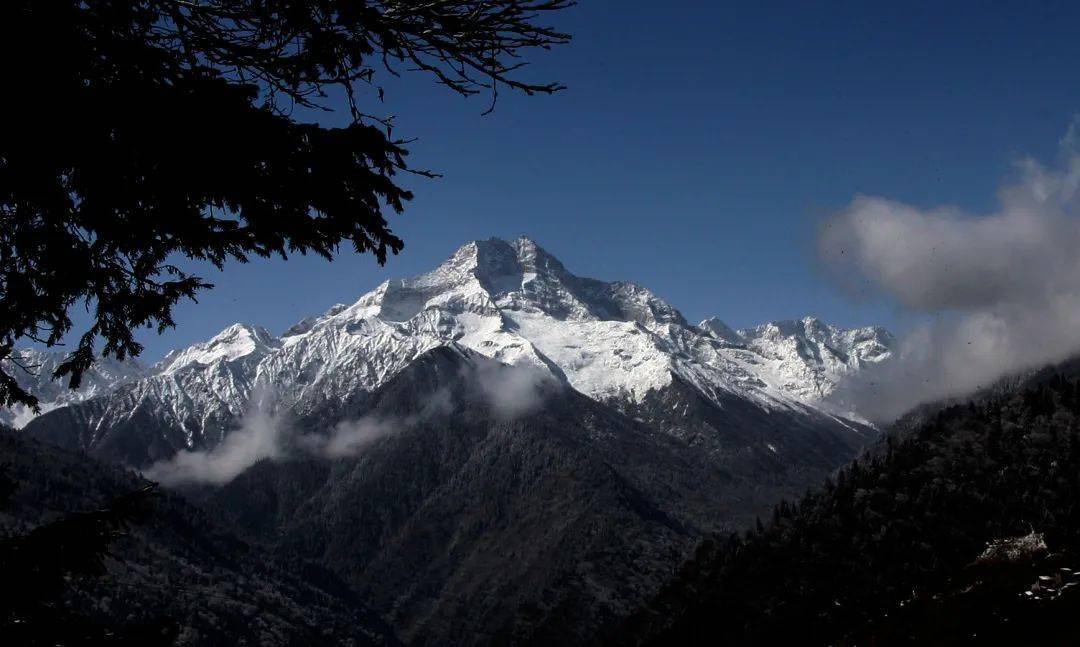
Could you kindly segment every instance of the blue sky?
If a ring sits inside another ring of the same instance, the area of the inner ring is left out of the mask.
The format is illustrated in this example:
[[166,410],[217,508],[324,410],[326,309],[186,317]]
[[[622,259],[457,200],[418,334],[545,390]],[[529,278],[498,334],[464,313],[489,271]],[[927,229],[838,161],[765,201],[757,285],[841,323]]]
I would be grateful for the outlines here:
[[564,82],[569,89],[552,97],[501,96],[495,113],[482,117],[487,98],[465,100],[417,76],[387,84],[386,102],[370,111],[395,115],[399,135],[413,137],[411,164],[444,173],[440,180],[407,179],[417,198],[391,223],[407,246],[382,269],[372,259],[345,252],[333,264],[315,258],[263,261],[203,273],[218,288],[177,309],[178,328],[159,337],[147,331],[145,360],[207,337],[236,321],[258,323],[277,333],[303,317],[356,298],[385,279],[425,272],[472,238],[532,236],[575,273],[608,280],[627,279],[647,286],[695,320],[715,314],[737,327],[812,314],[845,325],[878,323],[902,328],[906,317],[889,303],[853,298],[830,284],[815,261],[814,234],[819,222],[861,192],[924,206],[953,204],[978,213],[994,208],[996,188],[1023,155],[1048,159],[1080,106],[1080,7],[1063,3],[731,3],[586,0],[555,21],[576,38],[571,45],[534,56],[529,78]]

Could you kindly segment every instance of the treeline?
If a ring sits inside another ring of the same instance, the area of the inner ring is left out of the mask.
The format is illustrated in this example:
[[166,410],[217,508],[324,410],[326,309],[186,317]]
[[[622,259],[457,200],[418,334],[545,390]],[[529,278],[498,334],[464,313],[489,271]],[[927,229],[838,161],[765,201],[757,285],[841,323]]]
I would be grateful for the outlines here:
[[881,444],[796,503],[782,502],[749,533],[707,541],[658,598],[616,633],[617,641],[662,644],[865,644],[990,642],[1053,643],[1080,634],[1067,617],[1079,598],[1071,586],[1072,569],[1080,569],[1080,380],[1057,373],[1015,391],[936,411],[918,426],[886,437]]

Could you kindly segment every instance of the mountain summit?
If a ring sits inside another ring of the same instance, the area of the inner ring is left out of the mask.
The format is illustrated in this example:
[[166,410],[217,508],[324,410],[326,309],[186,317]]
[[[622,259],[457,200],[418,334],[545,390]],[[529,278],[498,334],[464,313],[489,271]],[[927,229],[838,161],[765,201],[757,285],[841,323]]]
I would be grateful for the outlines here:
[[[880,328],[841,329],[810,318],[794,322],[778,322],[736,332],[715,319],[691,326],[680,312],[645,288],[631,282],[607,282],[576,276],[529,237],[511,241],[492,239],[467,243],[434,270],[414,278],[387,281],[349,305],[336,305],[323,315],[304,319],[278,338],[258,326],[235,324],[206,342],[170,354],[139,381],[127,381],[78,412],[84,447],[91,448],[102,435],[148,415],[170,430],[153,454],[215,445],[247,407],[255,390],[272,390],[279,404],[300,416],[359,392],[372,392],[428,350],[454,343],[510,365],[527,365],[539,369],[594,400],[642,403],[648,394],[685,382],[715,405],[731,398],[746,400],[765,410],[814,411],[839,382],[865,365],[889,359],[893,338]],[[137,455],[126,457],[138,465],[151,458]]]

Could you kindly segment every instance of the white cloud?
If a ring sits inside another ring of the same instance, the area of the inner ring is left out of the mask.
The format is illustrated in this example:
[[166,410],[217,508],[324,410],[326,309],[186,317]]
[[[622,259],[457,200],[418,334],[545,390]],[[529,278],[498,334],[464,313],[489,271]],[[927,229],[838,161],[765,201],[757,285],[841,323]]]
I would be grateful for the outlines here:
[[230,481],[242,472],[261,460],[280,458],[285,452],[283,440],[286,426],[280,416],[272,412],[269,397],[264,394],[260,394],[253,398],[253,405],[241,420],[239,428],[229,433],[219,445],[209,450],[182,450],[168,460],[160,461],[149,467],[144,473],[147,478],[169,485],[192,483],[221,485]]
[[426,399],[417,413],[404,416],[382,416],[374,414],[354,419],[342,421],[335,424],[327,434],[313,433],[297,438],[297,446],[308,454],[329,458],[338,458],[358,455],[378,439],[396,432],[430,421],[450,413],[452,406],[449,392],[440,388]]
[[471,377],[495,416],[504,420],[511,420],[528,415],[539,409],[545,398],[545,389],[556,388],[558,384],[545,369],[528,364],[522,364],[511,366],[495,362],[484,362],[476,367],[471,373]]
[[1061,158],[1053,169],[1029,159],[1018,163],[1018,179],[999,190],[999,210],[979,217],[951,208],[924,209],[881,198],[860,196],[825,224],[819,240],[821,255],[843,281],[864,282],[917,314],[930,315],[902,341],[896,361],[864,373],[838,395],[866,415],[886,420],[919,403],[970,392],[1008,374],[1068,358],[1080,351],[1080,155],[1073,128],[1062,141]]

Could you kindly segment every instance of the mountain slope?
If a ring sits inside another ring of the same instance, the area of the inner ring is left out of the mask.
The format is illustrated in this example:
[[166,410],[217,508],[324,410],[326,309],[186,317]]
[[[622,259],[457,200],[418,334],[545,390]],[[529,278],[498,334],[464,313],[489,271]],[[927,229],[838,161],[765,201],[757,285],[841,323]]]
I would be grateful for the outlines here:
[[434,271],[409,280],[388,281],[349,306],[335,306],[322,316],[303,320],[278,339],[256,326],[236,324],[207,342],[169,355],[144,379],[120,386],[112,393],[42,417],[29,427],[47,438],[141,467],[181,449],[215,447],[250,404],[253,394],[270,391],[281,407],[302,418],[357,391],[372,392],[426,351],[452,342],[508,364],[537,367],[596,401],[639,403],[676,383],[688,384],[717,407],[736,398],[754,403],[761,412],[782,412],[811,419],[833,417],[820,402],[838,380],[868,363],[888,360],[892,338],[879,329],[839,330],[809,319],[798,331],[785,324],[737,333],[739,344],[717,333],[721,324],[690,326],[679,312],[642,287],[624,282],[607,283],[573,276],[560,262],[527,238],[511,242],[496,240],[470,242]]
[[[228,644],[299,645],[313,644],[398,645],[390,630],[342,585],[332,586],[333,577],[323,576],[324,588],[314,586],[317,577],[300,578],[300,567],[290,573],[230,535],[204,513],[168,493],[150,500],[145,518],[130,523],[113,537],[101,574],[73,574],[65,579],[58,603],[44,598],[37,607],[26,600],[40,588],[43,575],[33,575],[33,583],[20,582],[5,568],[4,609],[0,616],[0,631],[11,644],[151,644]],[[70,453],[5,429],[0,431],[0,483],[4,501],[0,502],[0,562],[9,556],[9,542],[74,513],[101,509],[103,505],[145,486],[144,480],[79,454]],[[41,559],[52,561],[74,560],[89,538],[67,530]],[[17,596],[22,614],[6,603]]]
[[986,394],[973,403],[944,407],[905,427],[812,495],[775,509],[772,523],[742,539],[734,536],[708,542],[682,569],[679,576],[618,635],[618,643],[693,644],[1068,644],[1076,640],[1075,613],[1080,607],[1076,575],[1080,563],[1080,382],[1074,368],[1065,373],[1041,373],[1010,390]]
[[415,644],[588,644],[604,626],[616,622],[651,595],[704,534],[737,528],[776,498],[776,483],[801,486],[835,466],[835,457],[817,469],[794,473],[776,459],[724,470],[704,452],[569,389],[549,385],[537,407],[511,419],[499,414],[490,398],[477,390],[478,373],[497,371],[498,381],[508,380],[511,369],[462,347],[440,347],[428,352],[372,394],[359,393],[330,413],[313,412],[301,423],[308,434],[324,433],[333,419],[413,419],[434,393],[445,399],[441,414],[416,425],[404,424],[355,456],[335,460],[299,459],[260,463],[223,487],[206,492],[208,507],[234,521],[245,537],[283,555],[308,555],[341,576],[399,629],[404,639]]
[[[84,373],[80,387],[73,390],[68,388],[66,379],[58,381],[52,379],[53,373],[65,357],[65,353],[26,348],[14,350],[10,359],[3,360],[5,370],[14,377],[18,386],[39,399],[40,412],[46,412],[73,403],[109,393],[122,384],[134,381],[148,374],[147,370],[135,360],[118,361],[110,358],[102,358]],[[22,404],[9,408],[0,407],[0,424],[18,428],[22,427],[39,414]]]
[[256,432],[246,422],[250,410],[284,423],[272,426],[273,452],[240,455],[218,487],[189,488],[186,492],[232,522],[243,537],[289,563],[312,559],[339,576],[408,640],[420,644],[589,644],[653,595],[705,535],[744,528],[780,497],[793,497],[846,462],[877,435],[875,430],[819,404],[831,381],[888,357],[888,335],[877,330],[847,332],[814,323],[724,338],[720,325],[690,326],[682,315],[640,286],[578,278],[530,240],[472,242],[434,271],[413,279],[387,282],[355,303],[300,322],[278,338],[255,326],[235,325],[205,343],[169,355],[147,378],[121,386],[110,394],[47,413],[26,426],[25,433],[141,469],[171,457],[204,457]]

